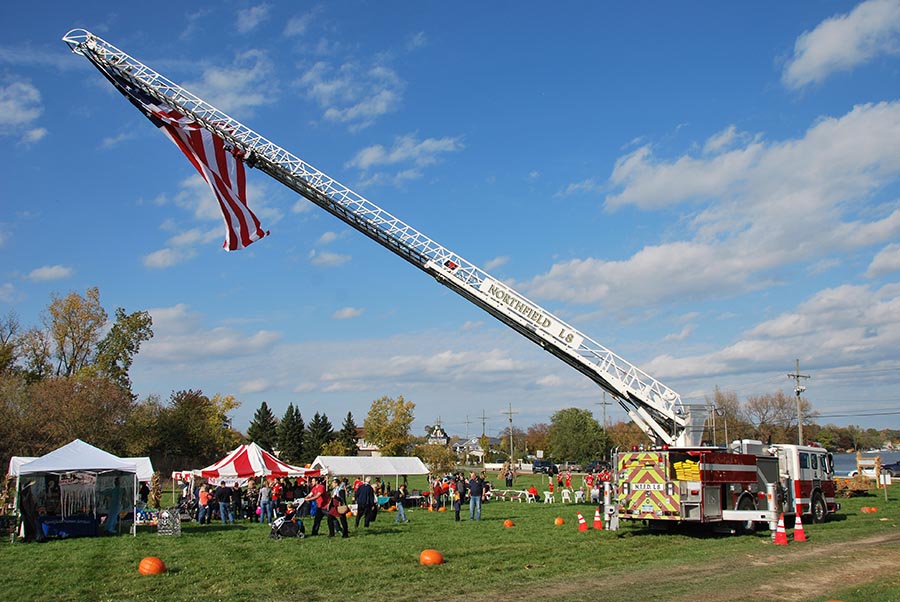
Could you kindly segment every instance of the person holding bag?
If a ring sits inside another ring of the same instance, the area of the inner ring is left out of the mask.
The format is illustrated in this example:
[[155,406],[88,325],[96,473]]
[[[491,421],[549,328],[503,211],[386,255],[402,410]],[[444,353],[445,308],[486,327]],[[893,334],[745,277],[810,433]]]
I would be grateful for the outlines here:
[[329,537],[334,537],[336,528],[339,528],[342,534],[342,538],[349,538],[348,525],[346,517],[346,512],[350,511],[346,504],[341,503],[340,497],[336,496],[330,496],[327,508],[327,516],[329,532]]

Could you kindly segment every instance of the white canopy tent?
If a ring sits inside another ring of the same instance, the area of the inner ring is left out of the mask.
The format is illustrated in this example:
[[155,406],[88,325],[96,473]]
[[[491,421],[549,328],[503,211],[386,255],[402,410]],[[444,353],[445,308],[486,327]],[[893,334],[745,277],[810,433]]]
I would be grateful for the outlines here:
[[417,475],[429,475],[429,469],[418,457],[381,456],[377,457],[359,456],[318,456],[310,467],[335,476],[394,476],[398,486],[400,476]]
[[[117,511],[133,512],[138,480],[138,468],[135,462],[125,460],[77,439],[68,444],[29,462],[20,463],[17,467],[17,492],[22,492],[22,481],[26,481],[26,487],[39,481],[45,489],[38,496],[41,502],[56,501],[51,495],[58,499],[60,517],[64,518],[85,507],[96,518],[102,509],[104,486],[112,484],[117,490],[116,479],[121,478],[127,479],[131,493],[129,506],[127,494],[118,500],[124,504],[120,509],[106,507],[109,512]],[[58,487],[58,491],[51,491],[52,487]]]

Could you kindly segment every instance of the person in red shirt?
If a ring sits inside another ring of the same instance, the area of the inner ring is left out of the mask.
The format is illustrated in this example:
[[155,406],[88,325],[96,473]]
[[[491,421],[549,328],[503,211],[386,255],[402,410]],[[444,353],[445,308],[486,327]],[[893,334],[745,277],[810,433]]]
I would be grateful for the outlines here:
[[527,491],[527,493],[532,494],[536,500],[537,498],[539,493],[535,485],[532,485]]
[[330,501],[330,496],[325,488],[324,477],[315,478],[315,483],[310,492],[305,499],[309,502],[316,502],[316,510],[311,535],[317,535],[322,518],[328,517],[328,505]]

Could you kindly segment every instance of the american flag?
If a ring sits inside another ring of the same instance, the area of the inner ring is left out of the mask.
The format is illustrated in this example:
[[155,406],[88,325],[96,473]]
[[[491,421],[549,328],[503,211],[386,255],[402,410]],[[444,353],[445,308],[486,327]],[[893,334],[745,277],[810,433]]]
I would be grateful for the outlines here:
[[229,251],[243,248],[269,234],[261,228],[259,220],[249,208],[246,198],[246,184],[243,158],[237,150],[227,146],[225,141],[205,128],[192,118],[181,113],[171,106],[152,97],[133,84],[88,55],[92,62],[129,101],[146,116],[182,151],[207,183],[216,197],[225,222],[226,234],[223,247]]

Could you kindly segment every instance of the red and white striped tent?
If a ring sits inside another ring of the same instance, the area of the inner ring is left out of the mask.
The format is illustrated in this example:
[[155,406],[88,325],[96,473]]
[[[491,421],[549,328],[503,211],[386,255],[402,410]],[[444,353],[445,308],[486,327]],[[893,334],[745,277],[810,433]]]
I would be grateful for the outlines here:
[[280,460],[254,443],[250,443],[238,447],[221,460],[210,466],[193,473],[206,479],[246,479],[252,477],[292,477],[301,476],[306,477],[317,476],[321,475],[321,470],[312,470],[288,464]]

